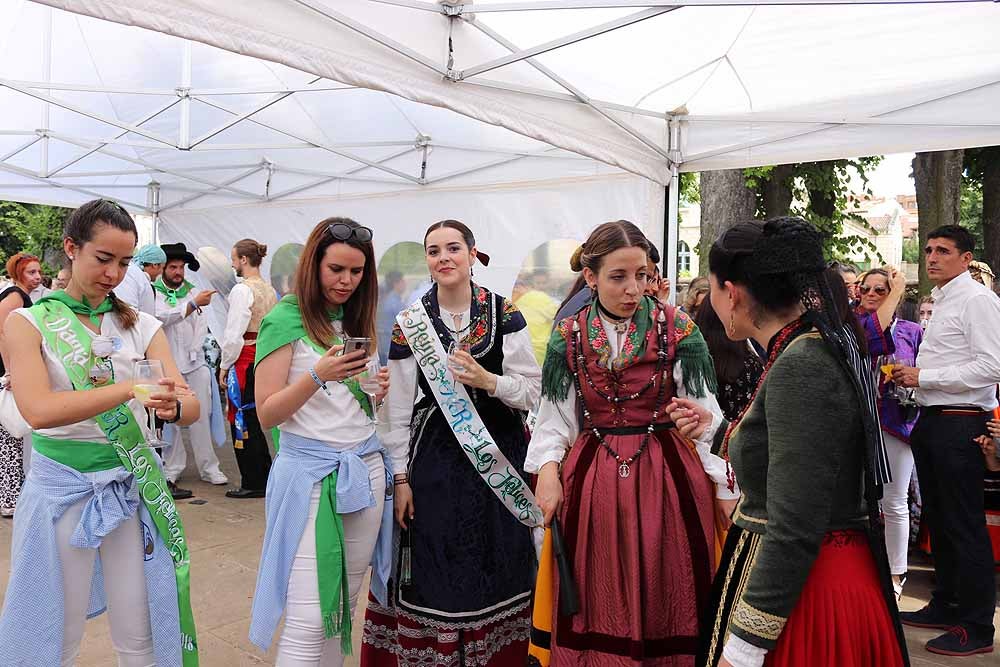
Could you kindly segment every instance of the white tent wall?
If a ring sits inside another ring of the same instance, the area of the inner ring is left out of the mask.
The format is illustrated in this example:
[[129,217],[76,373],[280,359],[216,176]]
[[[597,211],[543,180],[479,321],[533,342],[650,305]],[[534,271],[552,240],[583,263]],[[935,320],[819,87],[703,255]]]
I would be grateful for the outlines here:
[[[317,222],[332,216],[349,217],[373,229],[377,259],[396,244],[405,241],[422,242],[425,230],[435,221],[450,218],[461,220],[474,231],[478,246],[491,255],[490,267],[475,267],[476,280],[489,288],[508,295],[525,259],[541,244],[553,239],[585,239],[592,228],[605,221],[624,218],[635,222],[662,249],[665,198],[663,186],[630,174],[610,176],[457,188],[435,187],[376,195],[284,201],[267,204],[234,205],[194,210],[179,209],[165,212],[160,219],[160,242],[184,241],[190,249],[213,245],[227,255],[232,243],[247,236],[267,244],[271,253],[284,243],[303,243]],[[264,270],[267,274],[271,263],[265,259]]]

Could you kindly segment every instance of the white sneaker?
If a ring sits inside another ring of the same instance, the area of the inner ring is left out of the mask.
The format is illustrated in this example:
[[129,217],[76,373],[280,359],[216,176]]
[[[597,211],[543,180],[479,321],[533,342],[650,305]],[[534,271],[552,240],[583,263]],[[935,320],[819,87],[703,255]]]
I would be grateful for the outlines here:
[[213,485],[228,485],[229,481],[227,477],[221,473],[211,475],[208,477],[202,477],[202,480]]

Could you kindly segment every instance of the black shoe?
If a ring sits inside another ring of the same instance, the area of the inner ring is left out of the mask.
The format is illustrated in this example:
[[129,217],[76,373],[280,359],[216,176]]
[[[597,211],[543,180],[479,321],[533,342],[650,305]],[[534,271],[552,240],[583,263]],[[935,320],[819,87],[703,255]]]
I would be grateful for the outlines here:
[[950,628],[948,632],[927,642],[925,646],[926,650],[933,653],[943,655],[961,657],[993,652],[993,636],[987,637],[971,635],[965,627],[959,625]]
[[948,608],[938,604],[931,603],[917,611],[899,613],[901,624],[913,627],[947,630],[955,626],[958,620],[956,610]]
[[173,499],[176,500],[188,499],[194,496],[192,491],[180,488],[173,482],[167,481],[168,488],[170,491]]
[[230,498],[244,499],[253,498],[263,498],[267,495],[264,490],[249,490],[238,487],[238,488],[228,490],[225,495]]

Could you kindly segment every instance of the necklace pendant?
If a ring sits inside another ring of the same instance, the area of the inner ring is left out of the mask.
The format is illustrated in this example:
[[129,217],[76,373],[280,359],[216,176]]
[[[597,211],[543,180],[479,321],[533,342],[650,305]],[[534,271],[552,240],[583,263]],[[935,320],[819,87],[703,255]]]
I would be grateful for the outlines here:
[[624,479],[630,477],[630,468],[627,462],[622,461],[618,467],[618,473],[620,477]]

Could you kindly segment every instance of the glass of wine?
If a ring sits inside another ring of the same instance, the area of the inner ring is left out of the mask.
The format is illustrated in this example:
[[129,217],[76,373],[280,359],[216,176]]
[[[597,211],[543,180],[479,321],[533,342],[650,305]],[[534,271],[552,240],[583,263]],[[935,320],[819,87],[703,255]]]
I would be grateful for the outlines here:
[[376,396],[381,389],[381,385],[379,379],[379,374],[381,371],[381,366],[377,355],[373,355],[369,360],[365,369],[360,376],[360,386],[369,398],[371,403],[372,413],[371,423],[375,426],[379,424],[377,413]]
[[471,346],[468,342],[462,341],[453,341],[449,344],[448,355],[448,366],[453,372],[463,372],[465,369],[463,365],[454,357],[458,351],[463,351],[471,354]]
[[[908,388],[896,385],[895,390],[895,396],[902,406],[916,406],[915,395],[915,389]],[[896,362],[897,366],[912,367],[915,365],[914,359],[910,358],[897,357]]]
[[[159,380],[165,376],[162,364],[159,360],[140,360],[135,362],[132,375],[134,397],[145,406],[149,401],[152,394],[160,391]],[[155,416],[152,411],[148,409],[150,423],[154,425],[151,436],[148,441],[148,446],[155,448],[165,447],[170,444],[161,439],[156,432],[155,425]]]

